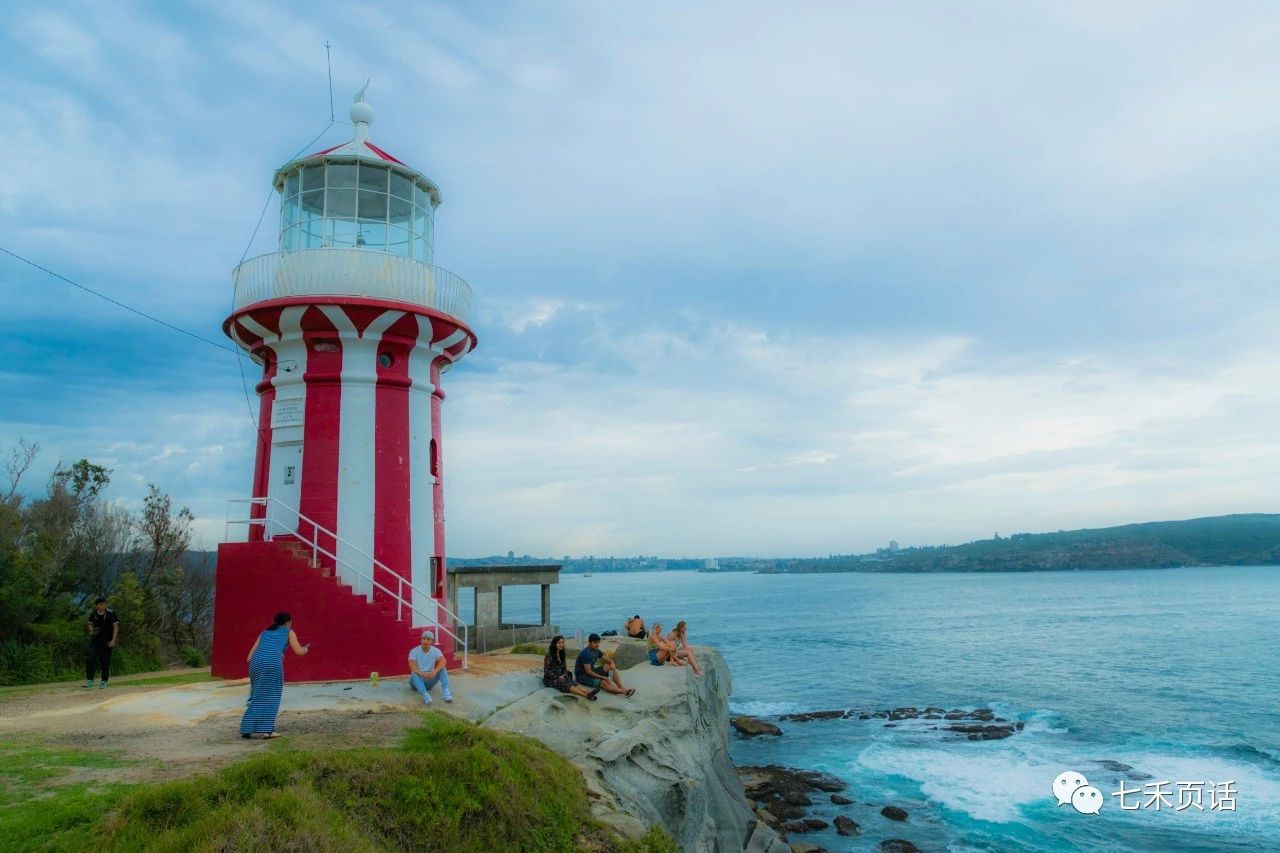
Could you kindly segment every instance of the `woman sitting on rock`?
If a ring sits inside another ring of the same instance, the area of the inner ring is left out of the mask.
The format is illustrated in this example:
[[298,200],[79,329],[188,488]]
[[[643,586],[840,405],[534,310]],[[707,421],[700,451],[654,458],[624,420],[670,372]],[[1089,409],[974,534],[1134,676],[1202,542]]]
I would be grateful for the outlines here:
[[550,642],[547,654],[544,658],[544,671],[543,680],[544,686],[553,688],[563,693],[568,693],[594,701],[600,688],[590,689],[576,683],[572,674],[567,671],[565,656],[565,641],[563,635],[557,635]]
[[656,622],[650,630],[647,638],[648,654],[651,665],[660,666],[669,663],[676,666],[684,666],[683,662],[676,656],[676,646],[670,639],[664,638],[661,624]]
[[687,661],[696,675],[701,676],[703,672],[698,665],[695,655],[687,640],[687,623],[681,619],[671,633],[670,638],[675,649],[675,655],[677,659]]

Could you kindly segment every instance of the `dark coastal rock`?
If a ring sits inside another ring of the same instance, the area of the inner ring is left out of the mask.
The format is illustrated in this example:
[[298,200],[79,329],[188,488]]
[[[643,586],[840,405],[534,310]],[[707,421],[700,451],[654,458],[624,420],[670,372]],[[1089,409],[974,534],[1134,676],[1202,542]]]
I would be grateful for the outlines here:
[[1110,771],[1122,774],[1128,779],[1136,781],[1143,781],[1155,778],[1149,774],[1136,771],[1132,766],[1113,760],[1095,760],[1094,763]]
[[844,717],[848,711],[841,709],[835,710],[804,712],[785,714],[779,717],[780,720],[785,721],[807,722],[815,720],[836,719]]
[[881,809],[881,814],[888,819],[896,821],[904,821],[908,819],[908,813],[903,809],[899,807],[891,805],[887,805]]
[[945,709],[934,706],[930,706],[925,709],[924,713],[929,714],[934,714],[941,715],[945,713]]
[[806,827],[813,831],[817,831],[827,829],[830,825],[827,821],[817,818],[804,818],[802,821]]
[[920,853],[919,849],[912,843],[904,839],[888,839],[880,842],[877,848],[884,853]]
[[803,771],[802,776],[813,788],[828,793],[844,791],[848,788],[848,784],[837,777],[828,774],[815,771]]
[[778,726],[750,716],[739,716],[731,719],[731,725],[741,734],[748,737],[753,737],[759,735],[768,735],[777,736],[783,733]]
[[965,718],[965,712],[961,710],[952,710],[943,715],[945,720],[959,720]]
[[948,726],[947,730],[967,735],[969,740],[997,740],[1009,737],[1014,733],[1014,726],[1007,724],[990,724],[986,725],[972,724],[959,724]]
[[937,720],[943,718],[941,714],[932,713],[928,713],[924,715],[924,719],[929,720]]
[[834,817],[833,822],[836,828],[837,833],[842,836],[854,836],[860,833],[860,828],[859,824],[848,817],[843,815]]
[[801,842],[797,842],[790,845],[792,853],[828,853],[827,849],[817,845]]
[[888,712],[890,720],[914,719],[919,716],[918,710],[913,707],[901,707]]
[[898,724],[893,722],[888,722],[890,723],[884,723],[882,727],[891,728],[897,727]]
[[830,798],[831,803],[837,805],[848,805],[853,804],[854,801],[846,797],[839,794],[832,794]]
[[1014,723],[1015,731],[1023,731],[1025,724],[1023,721],[1018,721]]
[[747,800],[754,807],[757,817],[772,829],[786,833],[812,831],[812,827],[803,829],[807,806],[814,804],[808,793],[815,790],[830,793],[845,790],[848,786],[842,779],[817,771],[793,769],[777,765],[745,766],[738,768],[738,775],[742,781]]
[[994,712],[990,709],[984,708],[976,709],[965,716],[966,719],[980,720],[989,722],[993,720],[995,716]]

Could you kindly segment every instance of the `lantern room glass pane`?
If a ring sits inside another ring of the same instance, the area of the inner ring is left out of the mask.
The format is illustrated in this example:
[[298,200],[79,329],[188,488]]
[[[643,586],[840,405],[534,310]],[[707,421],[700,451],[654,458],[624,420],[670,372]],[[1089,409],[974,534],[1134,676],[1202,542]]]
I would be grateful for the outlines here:
[[318,217],[304,221],[297,226],[298,230],[297,248],[303,249],[320,248],[324,245],[323,220]]
[[392,195],[389,199],[389,220],[391,224],[408,228],[412,227],[413,213],[413,205],[408,201],[402,198]]
[[326,218],[349,218],[354,219],[356,215],[356,203],[357,199],[356,190],[347,188],[341,189],[328,188],[325,192],[326,203],[325,214]]
[[358,216],[362,219],[385,221],[387,216],[387,195],[383,193],[360,190],[358,201]]
[[301,200],[299,219],[314,218],[318,218],[324,215],[324,191],[321,189],[303,192],[299,197]]
[[282,233],[281,240],[281,251],[295,251],[298,232],[297,226],[285,228]]
[[334,189],[355,188],[357,179],[357,164],[329,164],[327,168],[327,188]]
[[299,174],[296,169],[286,177],[282,194],[283,198],[289,198],[297,194],[299,187]]
[[363,190],[373,190],[386,193],[388,185],[388,170],[384,168],[360,164],[359,169],[359,188]]
[[390,178],[390,190],[392,194],[406,200],[412,201],[413,197],[413,181],[409,178],[392,172]]
[[357,237],[355,243],[357,247],[375,251],[384,251],[386,244],[386,226],[383,220],[372,221],[360,220],[357,226]]
[[387,230],[387,238],[386,251],[393,254],[406,257],[412,257],[412,235],[407,229],[391,225]]
[[356,223],[354,219],[325,219],[325,230],[326,234],[325,245],[335,247],[354,247],[356,242]]
[[300,175],[301,179],[300,189],[304,191],[310,190],[323,189],[325,180],[325,170],[323,165],[311,165],[303,168]]
[[415,206],[414,211],[414,215],[413,228],[414,232],[420,236],[426,236],[428,233],[428,215],[424,208]]
[[281,213],[281,222],[282,228],[290,226],[298,221],[298,208],[299,202],[297,197],[295,196],[286,199],[282,202]]

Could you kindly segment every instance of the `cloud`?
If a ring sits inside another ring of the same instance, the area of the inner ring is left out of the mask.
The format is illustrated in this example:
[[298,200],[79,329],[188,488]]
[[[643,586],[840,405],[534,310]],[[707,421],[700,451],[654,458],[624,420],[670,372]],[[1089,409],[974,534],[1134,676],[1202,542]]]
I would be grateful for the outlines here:
[[[150,313],[216,339],[230,300],[229,272],[242,255],[272,251],[277,234],[271,174],[330,118],[324,41],[332,42],[336,119],[367,74],[378,118],[373,138],[444,186],[435,259],[473,284],[480,348],[449,375],[446,411],[450,550],[461,552],[819,553],[1037,529],[1270,508],[1273,332],[1280,313],[1273,287],[1280,122],[1270,104],[1280,13],[1252,4],[1228,14],[1197,6],[821,5],[799,14],[768,4],[663,4],[639,10],[585,3],[553,7],[412,3],[393,15],[320,1],[303,16],[283,5],[231,0],[207,7],[41,5],[0,35],[0,138],[20,159],[0,194],[0,243]],[[111,459],[121,500],[136,501],[150,478],[195,507],[210,538],[220,529],[221,501],[246,489],[252,429],[233,362],[0,256],[2,396],[11,402],[0,438],[40,437],[51,455]],[[336,144],[351,132],[339,123],[314,145]]]

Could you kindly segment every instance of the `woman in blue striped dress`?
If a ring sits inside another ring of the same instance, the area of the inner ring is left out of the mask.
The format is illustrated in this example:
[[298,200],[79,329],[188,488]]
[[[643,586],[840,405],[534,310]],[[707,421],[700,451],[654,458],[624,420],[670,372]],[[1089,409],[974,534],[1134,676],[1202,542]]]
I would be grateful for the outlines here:
[[279,612],[274,616],[273,624],[262,632],[249,652],[250,693],[246,711],[242,718],[240,730],[243,739],[259,732],[266,739],[275,737],[275,723],[281,700],[283,685],[283,656],[287,646],[299,655],[306,655],[310,647],[301,645],[291,627],[292,618],[289,612]]

